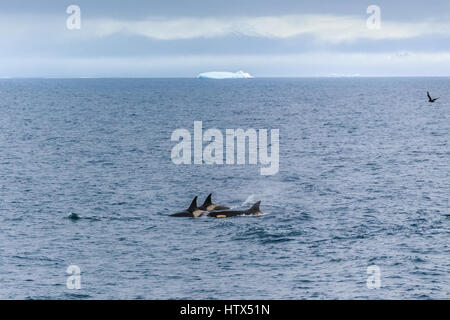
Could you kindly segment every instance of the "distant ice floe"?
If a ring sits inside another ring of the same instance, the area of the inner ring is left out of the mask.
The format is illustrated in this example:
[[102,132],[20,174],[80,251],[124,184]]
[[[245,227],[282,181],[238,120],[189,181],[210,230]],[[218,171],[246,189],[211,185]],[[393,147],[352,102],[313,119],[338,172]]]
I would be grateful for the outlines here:
[[359,77],[362,75],[358,74],[340,74],[335,73],[328,75],[328,77],[343,78]]
[[248,78],[254,78],[250,74],[242,71],[239,71],[234,73],[232,72],[208,72],[202,73],[198,75],[198,78],[219,79],[227,79]]

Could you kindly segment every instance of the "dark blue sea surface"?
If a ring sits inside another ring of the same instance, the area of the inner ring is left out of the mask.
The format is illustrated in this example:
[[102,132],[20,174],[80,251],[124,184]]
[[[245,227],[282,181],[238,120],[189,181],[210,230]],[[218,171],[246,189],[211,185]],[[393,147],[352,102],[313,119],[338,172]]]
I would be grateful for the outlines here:
[[[450,298],[450,78],[312,78],[308,79],[241,79],[221,81],[193,79],[0,79],[0,298],[7,299],[311,299],[407,299]],[[177,127],[193,131],[193,121],[203,121],[203,129],[280,129],[280,172],[272,176],[260,176],[260,165],[175,165],[171,160],[171,134]],[[168,217],[172,213],[187,208],[193,197],[199,195],[200,204],[211,191],[215,202],[237,208],[247,208],[259,199],[264,216],[217,219],[204,217],[196,219]],[[68,265],[78,265],[81,270],[81,290],[66,289]],[[377,265],[381,271],[381,288],[369,289],[366,285],[367,267]],[[427,103],[426,90],[441,98],[434,104]]]

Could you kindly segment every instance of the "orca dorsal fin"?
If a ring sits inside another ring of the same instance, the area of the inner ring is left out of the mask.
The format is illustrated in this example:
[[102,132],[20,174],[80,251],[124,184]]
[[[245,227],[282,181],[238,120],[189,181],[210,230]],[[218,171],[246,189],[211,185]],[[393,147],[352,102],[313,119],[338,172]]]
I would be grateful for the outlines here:
[[253,213],[260,212],[260,205],[261,201],[259,201],[255,203],[248,211],[249,212]]
[[192,212],[196,210],[197,208],[197,197],[198,199],[197,195],[192,201],[188,209],[187,210],[187,211]]
[[205,208],[210,205],[212,204],[212,199],[211,201],[212,194],[209,194],[205,200],[202,206],[202,207],[206,207]]

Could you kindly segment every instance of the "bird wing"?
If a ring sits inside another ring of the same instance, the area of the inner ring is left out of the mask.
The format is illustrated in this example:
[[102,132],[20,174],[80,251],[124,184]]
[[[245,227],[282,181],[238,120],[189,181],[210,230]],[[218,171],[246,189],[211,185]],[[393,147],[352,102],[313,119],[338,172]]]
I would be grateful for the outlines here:
[[427,90],[427,95],[430,100],[432,99],[428,91]]

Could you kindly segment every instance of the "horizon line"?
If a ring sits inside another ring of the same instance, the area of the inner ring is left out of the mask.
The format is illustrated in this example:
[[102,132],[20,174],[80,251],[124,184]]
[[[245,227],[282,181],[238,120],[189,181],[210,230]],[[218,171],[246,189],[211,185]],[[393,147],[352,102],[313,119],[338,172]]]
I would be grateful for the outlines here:
[[92,79],[188,79],[211,80],[237,80],[272,79],[290,79],[313,78],[450,78],[450,75],[441,75],[437,76],[431,75],[349,75],[335,76],[331,75],[327,76],[326,75],[320,76],[314,76],[264,76],[248,78],[213,79],[203,78],[183,76],[135,76],[137,77],[129,76],[98,76],[100,77],[92,76],[71,76],[61,77],[57,76],[53,77],[41,76],[32,76],[34,77],[26,76],[4,76],[0,77],[0,80],[34,79],[62,79],[83,79],[87,80]]

